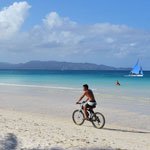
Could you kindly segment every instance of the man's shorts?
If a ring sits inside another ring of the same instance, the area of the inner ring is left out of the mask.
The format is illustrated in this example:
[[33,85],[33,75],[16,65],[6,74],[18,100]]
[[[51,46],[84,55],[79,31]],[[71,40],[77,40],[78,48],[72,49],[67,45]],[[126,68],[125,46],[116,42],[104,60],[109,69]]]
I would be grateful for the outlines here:
[[91,102],[89,101],[87,102],[83,105],[87,107],[85,108],[89,108],[94,107],[98,104],[95,102]]

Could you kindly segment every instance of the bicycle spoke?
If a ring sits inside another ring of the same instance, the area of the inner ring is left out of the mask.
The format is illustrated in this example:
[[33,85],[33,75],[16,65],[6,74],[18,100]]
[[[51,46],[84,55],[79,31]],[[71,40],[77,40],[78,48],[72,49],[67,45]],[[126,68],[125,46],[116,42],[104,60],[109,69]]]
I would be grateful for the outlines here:
[[74,112],[72,116],[74,123],[78,125],[82,125],[84,122],[83,118],[84,120],[84,115],[82,111],[78,110],[74,111]]
[[95,127],[100,129],[101,127],[102,129],[105,123],[105,119],[104,116],[100,113],[95,113],[93,117],[92,118],[92,123],[94,126]]

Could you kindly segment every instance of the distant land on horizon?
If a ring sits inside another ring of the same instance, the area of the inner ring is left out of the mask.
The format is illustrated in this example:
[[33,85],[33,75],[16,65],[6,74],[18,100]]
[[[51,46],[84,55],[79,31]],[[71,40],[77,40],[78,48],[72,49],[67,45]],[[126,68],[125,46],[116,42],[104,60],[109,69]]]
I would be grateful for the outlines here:
[[0,65],[0,69],[17,69],[21,70],[25,69],[28,70],[26,69],[32,70],[30,69],[41,70],[129,70],[132,68],[124,68],[122,67],[118,68],[110,66],[94,64],[92,63],[79,63],[67,62],[51,61],[28,61],[30,62],[23,63],[13,64],[9,63],[5,63],[1,62]]

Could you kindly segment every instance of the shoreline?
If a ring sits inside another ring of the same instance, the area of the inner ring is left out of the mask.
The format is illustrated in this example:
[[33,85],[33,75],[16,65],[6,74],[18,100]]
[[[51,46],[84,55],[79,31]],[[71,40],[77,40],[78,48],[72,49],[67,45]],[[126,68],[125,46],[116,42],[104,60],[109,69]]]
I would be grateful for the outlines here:
[[[132,98],[134,97],[138,98],[138,97],[146,99],[149,99],[149,89],[145,88],[142,92],[141,89],[134,89],[122,88],[122,86],[118,87],[114,84],[114,85],[103,87],[96,88],[92,88],[92,90],[96,93],[94,94],[102,93],[104,95],[116,96],[120,96]],[[65,85],[61,86],[56,85],[50,86],[52,85],[38,84],[26,84],[16,83],[18,84],[14,83],[4,83],[0,82],[0,87],[17,87],[24,88],[22,87],[29,88],[35,88],[39,89],[39,88],[43,89],[54,90],[67,90],[79,92],[82,92],[82,87],[73,87]]]

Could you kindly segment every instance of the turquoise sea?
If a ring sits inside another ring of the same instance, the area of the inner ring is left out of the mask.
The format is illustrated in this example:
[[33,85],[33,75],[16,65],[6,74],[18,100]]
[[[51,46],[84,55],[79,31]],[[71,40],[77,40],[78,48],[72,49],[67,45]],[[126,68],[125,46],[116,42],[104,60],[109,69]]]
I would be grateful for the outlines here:
[[[83,84],[89,84],[90,88],[94,89],[94,90],[106,93],[114,93],[119,94],[120,92],[126,94],[133,94],[139,96],[144,96],[149,97],[150,95],[150,71],[145,71],[144,73],[144,77],[131,77],[127,76],[129,73],[129,71],[61,71],[39,70],[0,70],[0,85],[27,86],[37,86],[49,88],[71,89],[81,89]],[[122,85],[118,88],[115,84],[115,83],[117,79],[120,83]]]

